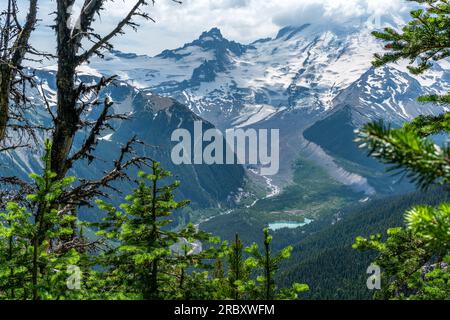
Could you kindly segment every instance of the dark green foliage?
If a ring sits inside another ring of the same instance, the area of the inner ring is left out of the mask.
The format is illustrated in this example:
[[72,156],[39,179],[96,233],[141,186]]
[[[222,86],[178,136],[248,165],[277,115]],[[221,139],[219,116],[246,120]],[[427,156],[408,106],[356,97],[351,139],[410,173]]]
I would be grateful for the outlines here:
[[[81,270],[85,265],[86,259],[84,251],[75,249],[83,247],[83,239],[74,233],[77,229],[70,227],[75,223],[76,218],[62,208],[58,204],[65,190],[76,180],[70,177],[59,180],[54,180],[55,174],[49,170],[49,153],[52,145],[46,141],[46,152],[43,158],[44,168],[42,175],[34,174],[30,175],[35,182],[36,193],[28,196],[32,213],[26,208],[14,203],[8,203],[6,212],[0,214],[0,298],[9,299],[70,299],[83,297],[83,290],[67,290],[66,281],[71,275],[70,268],[74,265]],[[70,238],[70,245],[66,242],[68,237]]]
[[6,208],[6,213],[0,213],[0,298],[20,299],[22,298],[29,297],[30,291],[29,281],[30,277],[30,271],[26,263],[31,260],[30,239],[32,232],[32,225],[27,221],[31,218],[27,210],[14,203],[9,203]]
[[[406,228],[389,229],[387,237],[384,241],[381,234],[373,235],[369,238],[357,237],[354,247],[362,251],[373,250],[380,254],[375,261],[382,269],[384,282],[382,290],[374,297],[385,299],[450,299],[449,237],[450,231],[450,205],[443,203],[436,207],[424,206],[416,206],[405,213]],[[450,185],[450,149],[447,145],[439,146],[428,136],[439,133],[450,134],[449,113],[436,116],[422,116],[398,129],[392,129],[381,122],[367,124],[361,130],[357,141],[361,143],[361,147],[369,149],[369,154],[386,163],[393,165],[391,169],[405,172],[416,184],[424,189],[435,183]],[[375,67],[403,59],[410,59],[409,71],[414,74],[420,74],[431,68],[434,62],[450,56],[450,3],[446,0],[415,0],[425,6],[411,12],[412,19],[400,33],[388,28],[383,32],[374,32],[375,36],[387,42],[386,49],[392,51],[382,55],[376,55]],[[434,95],[419,98],[421,102],[448,103],[450,95],[439,96]]]
[[438,147],[431,139],[423,138],[414,130],[414,126],[405,125],[403,128],[393,129],[381,122],[376,122],[365,125],[360,132],[357,141],[361,147],[369,149],[369,154],[385,163],[392,165],[390,170],[394,171],[405,172],[409,178],[420,186],[425,188],[434,182],[448,184],[450,176],[449,165],[450,147],[446,146]]
[[281,263],[289,258],[293,249],[291,246],[281,249],[279,253],[273,255],[271,246],[272,238],[268,229],[264,229],[263,250],[261,253],[258,246],[255,242],[249,247],[245,248],[237,234],[234,241],[231,246],[226,246],[223,251],[224,256],[220,257],[227,261],[227,271],[224,272],[221,258],[216,261],[215,278],[216,283],[219,289],[217,297],[224,299],[247,300],[293,300],[298,298],[299,293],[304,292],[309,290],[308,285],[296,283],[290,284],[285,287],[279,288],[276,279]]
[[297,243],[290,259],[284,263],[278,277],[282,284],[287,284],[293,282],[300,282],[309,283],[311,290],[300,296],[305,299],[370,299],[374,292],[367,289],[366,282],[368,275],[365,271],[376,257],[376,253],[371,251],[362,253],[352,249],[356,236],[368,237],[373,234],[385,233],[387,229],[404,224],[403,213],[414,206],[425,203],[431,206],[435,206],[444,201],[449,201],[449,195],[447,191],[441,188],[432,187],[428,192],[418,192],[381,199],[373,200],[367,203],[353,205],[341,212],[341,221],[337,222],[332,225],[330,219],[320,220],[309,226],[303,228],[304,234],[297,231],[281,231],[274,234],[278,246],[286,242]]
[[[161,168],[159,162],[153,161],[150,174],[140,173],[136,189],[126,198],[126,202],[118,208],[104,201],[98,201],[99,207],[107,213],[100,223],[84,223],[97,231],[97,239],[90,243],[84,236],[84,226],[79,227],[72,210],[65,210],[62,199],[75,179],[71,178],[55,180],[55,175],[49,169],[49,153],[52,144],[46,143],[43,175],[31,175],[36,184],[36,193],[27,197],[36,209],[32,213],[15,203],[8,203],[6,212],[0,213],[0,299],[197,299],[297,299],[297,293],[308,288],[304,285],[294,284],[292,288],[278,290],[274,280],[280,262],[289,257],[292,248],[286,248],[273,258],[269,245],[272,239],[265,230],[265,255],[260,255],[256,245],[246,249],[252,257],[244,257],[244,246],[237,236],[231,247],[190,224],[180,229],[174,229],[170,218],[175,211],[187,205],[188,201],[176,202],[173,194],[180,182],[164,184],[170,173]],[[78,272],[78,279],[72,278],[74,272]]]
[[239,300],[241,297],[241,293],[239,292],[237,283],[243,283],[248,280],[250,274],[250,270],[248,266],[244,263],[244,246],[240,239],[237,233],[234,243],[232,243],[228,251],[227,257],[228,267],[228,281],[229,289],[228,296],[232,297],[236,300]]
[[412,64],[418,60],[418,66],[411,65],[408,69],[414,74],[420,74],[427,70],[432,66],[432,62],[450,57],[450,20],[449,16],[450,12],[450,5],[447,0],[408,0],[426,5],[424,7],[411,12],[412,20],[399,32],[391,28],[387,28],[382,32],[373,32],[374,36],[387,42],[385,48],[391,52],[383,55],[377,54],[373,63],[376,68],[390,62],[395,62],[404,59],[408,59]]
[[[169,172],[163,170],[157,162],[153,162],[151,175],[140,172],[138,186],[119,209],[102,201],[98,201],[98,206],[107,213],[102,223],[91,224],[100,230],[96,233],[118,244],[99,257],[101,263],[107,271],[104,275],[109,286],[111,296],[123,295],[135,298],[146,299],[188,298],[187,293],[191,299],[193,294],[188,285],[193,282],[187,270],[191,268],[208,267],[201,263],[203,259],[214,258],[212,249],[208,250],[198,251],[195,246],[201,246],[203,242],[209,241],[210,235],[197,230],[192,224],[183,229],[176,231],[171,231],[168,227],[171,222],[170,217],[174,211],[187,205],[188,201],[175,202],[173,192],[179,185],[179,181],[165,186],[161,181],[170,176]],[[197,280],[202,280],[201,274],[194,274]]]
[[295,283],[289,288],[283,288],[279,290],[276,284],[275,279],[276,274],[283,260],[288,259],[291,255],[293,247],[289,246],[283,249],[273,257],[271,250],[271,243],[273,238],[269,233],[269,229],[264,229],[264,247],[263,252],[260,252],[257,244],[254,244],[245,250],[250,254],[250,258],[246,259],[246,264],[257,271],[256,281],[251,280],[246,283],[238,282],[243,290],[249,292],[252,299],[270,300],[279,299],[297,299],[299,293],[304,292],[309,290],[308,285],[304,284]]
[[[357,238],[354,247],[362,251],[374,250],[380,253],[374,263],[382,269],[381,278],[384,282],[381,290],[376,292],[374,296],[377,299],[449,299],[450,293],[450,275],[448,262],[450,261],[450,256],[435,256],[435,251],[430,250],[428,241],[413,231],[401,228],[388,229],[388,236],[386,240],[382,242],[382,235],[371,236],[369,240],[361,237]],[[444,247],[439,247],[440,251]]]

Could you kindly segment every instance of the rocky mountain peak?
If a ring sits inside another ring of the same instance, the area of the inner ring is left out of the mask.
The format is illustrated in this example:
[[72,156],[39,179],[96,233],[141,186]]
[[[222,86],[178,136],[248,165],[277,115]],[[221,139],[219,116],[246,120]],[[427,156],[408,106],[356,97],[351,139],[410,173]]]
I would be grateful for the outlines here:
[[208,31],[203,32],[200,37],[199,39],[205,41],[211,41],[216,40],[220,41],[224,40],[224,38],[219,28],[215,27],[214,27]]

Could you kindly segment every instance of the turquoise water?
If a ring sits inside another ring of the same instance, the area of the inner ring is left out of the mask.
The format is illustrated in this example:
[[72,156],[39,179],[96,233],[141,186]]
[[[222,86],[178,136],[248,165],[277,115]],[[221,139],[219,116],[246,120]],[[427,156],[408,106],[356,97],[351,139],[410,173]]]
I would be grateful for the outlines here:
[[271,223],[269,223],[269,229],[273,231],[274,231],[286,228],[290,229],[294,229],[305,226],[313,222],[313,220],[305,218],[303,222],[283,221],[278,221]]

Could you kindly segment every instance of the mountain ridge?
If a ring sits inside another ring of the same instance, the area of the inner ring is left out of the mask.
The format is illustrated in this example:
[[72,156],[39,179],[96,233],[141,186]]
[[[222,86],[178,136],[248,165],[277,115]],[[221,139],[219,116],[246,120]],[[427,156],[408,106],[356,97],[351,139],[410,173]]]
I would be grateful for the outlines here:
[[[119,154],[121,146],[125,144],[134,136],[145,143],[141,145],[136,145],[135,150],[138,154],[147,156],[158,161],[173,174],[172,180],[180,180],[189,182],[182,184],[177,193],[177,197],[181,199],[191,199],[193,208],[218,207],[225,205],[234,206],[234,199],[239,193],[247,178],[244,169],[239,165],[230,165],[225,167],[202,165],[188,165],[178,166],[173,164],[171,160],[171,149],[175,144],[171,139],[172,131],[181,128],[193,133],[195,121],[202,121],[205,129],[215,128],[212,124],[197,116],[184,105],[171,98],[159,96],[147,90],[139,90],[134,87],[120,81],[106,87],[102,92],[99,100],[107,97],[114,102],[113,107],[116,114],[129,114],[130,120],[116,120],[111,123],[111,128],[103,131],[98,145],[93,154],[97,160],[92,162],[83,160],[77,163],[69,173],[80,179],[90,179],[102,176],[104,172],[111,169],[113,159]],[[2,163],[1,169],[3,176],[16,176],[27,181],[29,173],[41,171],[41,152],[40,148],[45,138],[44,134],[39,134],[37,144],[31,149],[19,149],[14,152],[0,155]],[[50,115],[45,111],[42,95],[46,95],[46,100],[51,108],[56,107],[56,73],[50,68],[43,70],[33,70],[36,80],[42,84],[38,91],[29,91],[37,112],[32,115],[34,121],[51,125]],[[133,189],[133,180],[137,175],[137,169],[129,169],[129,175],[132,181],[119,181],[113,185],[125,195]],[[79,80],[88,83],[99,80],[98,75],[90,69],[84,68],[79,74]],[[76,137],[72,150],[77,150],[83,142],[87,133],[82,133]],[[88,119],[95,119],[98,110],[92,108],[87,116]],[[219,180],[220,184],[210,183]],[[120,197],[114,197],[118,202]]]
[[[380,118],[399,124],[423,112],[434,114],[441,112],[444,108],[433,106],[421,107],[415,100],[416,95],[436,93],[450,88],[450,80],[445,71],[450,69],[450,64],[442,64],[435,67],[431,76],[410,76],[403,65],[390,65],[376,70],[371,66],[372,54],[383,49],[367,27],[338,27],[310,24],[282,27],[274,37],[259,40],[247,45],[225,39],[217,27],[204,32],[198,38],[177,49],[167,50],[153,57],[115,51],[106,54],[104,59],[94,59],[91,63],[80,68],[79,73],[84,76],[105,76],[117,74],[121,82],[143,94],[158,100],[153,106],[158,111],[166,112],[176,100],[194,115],[221,130],[234,127],[248,129],[280,129],[280,173],[272,179],[280,188],[292,184],[292,166],[300,155],[315,160],[339,182],[360,191],[361,183],[370,195],[374,186],[377,192],[385,192],[387,183],[391,191],[390,178],[383,174],[384,167],[370,164],[354,146],[352,132],[362,124]],[[351,152],[347,155],[335,149],[336,145]],[[345,117],[336,117],[337,124],[333,116],[346,109]],[[325,118],[332,124],[325,127],[320,125]],[[330,173],[331,167],[343,174]],[[109,133],[102,138],[106,140],[113,138]],[[54,68],[46,68],[46,72],[54,72]],[[336,142],[331,145],[327,142],[331,139]],[[122,107],[126,107],[126,101],[122,101]]]
[[[111,58],[117,67],[112,70],[100,61],[93,61],[91,66],[100,73],[111,74],[116,71],[123,80],[161,95],[174,98],[188,106],[191,111],[223,130],[231,127],[248,128],[279,128],[283,142],[281,157],[285,158],[278,183],[282,186],[290,183],[290,166],[302,152],[304,144],[303,132],[320,120],[338,112],[346,105],[351,107],[353,129],[365,123],[380,118],[400,124],[422,113],[435,114],[441,112],[444,108],[433,106],[420,106],[415,100],[415,96],[426,93],[439,93],[450,87],[441,81],[442,75],[450,66],[443,64],[435,67],[433,76],[410,76],[403,65],[391,65],[378,69],[372,67],[373,54],[383,50],[382,45],[371,36],[372,27],[365,22],[351,21],[346,26],[307,24],[282,27],[274,37],[257,40],[246,46],[226,39],[218,28],[203,32],[198,38],[177,49],[167,50],[154,57],[139,57],[124,62],[117,56]],[[321,131],[323,136],[339,136],[339,133]],[[398,18],[386,17],[385,24],[394,23]],[[347,145],[354,143],[345,137]],[[297,119],[296,125],[291,119]],[[325,152],[331,151],[324,147]]]

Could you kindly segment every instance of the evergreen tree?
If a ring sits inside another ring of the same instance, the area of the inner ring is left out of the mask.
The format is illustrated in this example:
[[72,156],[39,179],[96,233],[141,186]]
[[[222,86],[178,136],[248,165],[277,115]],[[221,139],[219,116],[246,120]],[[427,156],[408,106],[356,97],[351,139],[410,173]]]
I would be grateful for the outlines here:
[[[450,213],[449,204],[442,204],[438,207],[420,206],[411,209],[405,216],[406,229],[389,229],[387,241],[383,242],[380,234],[367,239],[359,237],[353,247],[363,250],[373,249],[381,253],[376,262],[382,267],[385,283],[381,294],[376,295],[382,298],[404,298],[421,299],[450,298],[449,266],[448,268],[449,255]],[[432,184],[438,183],[446,185],[450,184],[450,149],[448,145],[439,146],[430,137],[431,135],[450,132],[450,112],[435,116],[420,116],[397,130],[381,122],[367,124],[359,132],[357,141],[364,148],[369,148],[369,154],[392,166],[391,170],[403,172],[422,188],[427,188]],[[374,36],[387,42],[386,47],[387,53],[375,56],[374,66],[378,67],[388,63],[406,59],[410,61],[409,71],[413,74],[422,74],[433,66],[433,62],[450,57],[450,3],[446,0],[414,0],[423,6],[411,12],[412,19],[400,32],[387,27],[383,32],[374,32]],[[450,102],[450,94],[418,97],[420,102],[446,104]]]
[[[36,192],[28,197],[30,208],[22,207],[16,203],[8,203],[5,212],[0,213],[0,299],[181,299],[185,300],[232,299],[296,299],[297,293],[307,289],[306,285],[294,284],[292,288],[279,290],[273,280],[282,260],[288,258],[292,249],[288,247],[274,257],[270,250],[271,237],[266,229],[264,254],[260,254],[256,245],[245,249],[250,258],[245,258],[244,246],[238,236],[231,246],[199,230],[191,224],[181,228],[175,228],[170,218],[174,211],[188,205],[187,201],[178,202],[174,200],[174,193],[180,182],[165,184],[161,182],[171,174],[162,169],[157,161],[153,161],[151,174],[139,173],[138,186],[118,209],[104,201],[98,201],[99,207],[107,212],[102,222],[79,224],[71,208],[67,211],[65,198],[76,178],[54,179],[54,173],[49,170],[49,158],[51,143],[47,141],[42,175],[31,174],[36,186]],[[97,236],[106,240],[93,242],[103,246],[92,246],[83,235],[84,224],[97,228]]]
[[247,281],[250,273],[249,266],[245,264],[244,251],[244,245],[240,239],[238,234],[236,234],[235,241],[229,248],[228,253],[228,261],[229,269],[228,274],[229,296],[236,300],[240,300],[242,297],[237,284]]
[[[214,250],[201,248],[212,239],[209,235],[198,230],[191,224],[180,230],[171,230],[170,226],[171,222],[170,217],[174,211],[187,205],[188,201],[175,202],[173,193],[179,185],[179,181],[162,186],[161,181],[171,175],[161,167],[158,162],[153,161],[150,175],[140,172],[138,186],[126,199],[127,203],[123,203],[119,209],[103,201],[98,201],[99,207],[107,213],[106,218],[100,223],[92,225],[100,229],[97,234],[105,237],[116,244],[101,256],[101,261],[107,270],[107,281],[112,291],[120,295],[125,294],[129,297],[140,299],[149,299],[192,298],[194,293],[189,286],[193,283],[190,277],[203,278],[201,274],[189,274],[189,268],[209,268],[202,260],[211,256]],[[197,293],[202,293],[200,288]]]
[[[43,161],[44,166],[42,175],[34,174],[29,175],[34,180],[36,193],[27,196],[34,213],[30,213],[28,208],[22,207],[15,203],[8,203],[6,212],[0,214],[0,297],[8,299],[54,299],[77,298],[82,297],[81,287],[68,288],[67,281],[73,275],[71,270],[80,270],[80,278],[82,267],[87,260],[85,253],[78,249],[84,248],[83,240],[74,236],[74,230],[71,226],[76,218],[63,207],[58,204],[66,189],[74,182],[75,178],[70,177],[59,180],[54,180],[55,174],[49,170],[50,165],[49,156],[51,149],[51,143],[46,140]],[[72,240],[70,243],[63,239],[69,235]]]
[[15,203],[8,203],[6,207],[6,212],[0,214],[0,299],[25,299],[29,297],[31,292],[29,283],[30,279],[30,271],[27,265],[28,261],[32,260],[31,256],[32,252],[30,242],[30,238],[33,226],[29,221],[31,216],[27,209],[21,207]]
[[255,278],[247,281],[240,280],[236,281],[239,290],[243,295],[255,300],[294,300],[298,298],[298,294],[309,290],[308,285],[304,284],[294,283],[291,287],[279,289],[275,282],[275,276],[279,268],[282,261],[289,258],[293,249],[290,245],[274,256],[271,251],[271,243],[273,239],[268,229],[264,229],[264,251],[261,253],[256,243],[244,250],[251,256],[245,262],[246,268],[252,269],[252,273],[256,273]]

